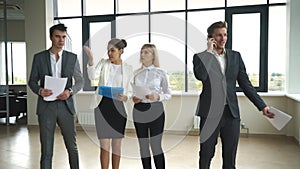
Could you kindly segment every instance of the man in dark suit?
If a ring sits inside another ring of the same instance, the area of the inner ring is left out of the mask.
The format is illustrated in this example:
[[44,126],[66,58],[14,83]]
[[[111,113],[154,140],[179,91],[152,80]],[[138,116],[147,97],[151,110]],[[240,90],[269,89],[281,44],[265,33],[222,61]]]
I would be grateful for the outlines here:
[[[69,157],[69,162],[71,169],[78,169],[79,167],[78,152],[76,140],[75,117],[75,107],[72,95],[76,93],[83,87],[83,79],[76,54],[63,50],[67,34],[66,28],[64,24],[58,24],[50,27],[50,40],[52,41],[52,45],[50,49],[35,54],[33,59],[31,72],[28,84],[32,91],[38,95],[37,112],[40,131],[41,152],[40,167],[42,169],[51,169],[52,165],[53,147],[56,124],[60,127]],[[45,76],[50,76],[58,78],[67,78],[67,83],[63,92],[56,97],[56,100],[52,101],[45,101],[44,98],[53,94],[52,90],[44,88]],[[73,77],[75,81],[73,86]]]
[[193,60],[194,68],[193,68],[195,77],[199,80],[202,81],[203,87],[198,104],[196,115],[200,116],[200,136],[199,169],[209,169],[211,160],[214,155],[217,140],[219,133],[222,143],[223,169],[235,169],[235,162],[240,130],[240,115],[238,106],[238,102],[236,94],[236,81],[240,86],[245,94],[258,109],[259,111],[263,111],[263,115],[271,118],[275,117],[273,113],[268,112],[268,107],[258,94],[250,82],[242,59],[240,53],[229,49],[225,49],[225,45],[227,40],[227,23],[220,21],[212,24],[207,30],[208,35],[207,50],[203,52],[194,55]]

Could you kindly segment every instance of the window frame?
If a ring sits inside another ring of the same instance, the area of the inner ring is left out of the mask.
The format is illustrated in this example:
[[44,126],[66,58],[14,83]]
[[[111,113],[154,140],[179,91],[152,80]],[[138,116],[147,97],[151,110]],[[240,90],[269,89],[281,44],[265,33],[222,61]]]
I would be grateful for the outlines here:
[[[243,14],[260,13],[260,49],[259,56],[260,60],[259,65],[259,85],[258,87],[254,87],[257,91],[262,92],[267,92],[268,90],[268,18],[269,10],[268,12],[269,7],[265,5],[257,5],[253,6],[232,7],[228,7],[225,11],[225,19],[228,24],[228,30],[227,28],[228,37],[226,45],[226,48],[231,49],[232,49],[232,33],[233,35],[232,28],[232,16],[235,14]],[[243,90],[239,87],[237,87],[236,91],[240,92]]]
[[[116,27],[115,22],[116,18],[115,15],[107,15],[103,16],[96,17],[92,16],[84,16],[82,19],[82,45],[87,45],[88,42],[89,44],[90,34],[90,23],[97,22],[111,22],[111,38],[117,37],[116,36]],[[88,58],[85,52],[82,52],[82,55],[83,71],[84,82],[83,91],[95,91],[96,87],[92,86],[91,87],[91,82],[89,78],[88,79],[87,69],[85,69],[85,68],[88,63]]]
[[[155,11],[151,11],[151,0],[148,0],[148,12],[126,13],[117,13],[116,10],[118,4],[118,0],[114,0],[114,13],[109,15],[84,16],[85,10],[85,0],[81,0],[82,16],[66,17],[54,17],[54,20],[64,19],[81,18],[83,23],[82,26],[83,27],[82,32],[83,40],[82,44],[84,45],[87,39],[86,37],[88,34],[86,24],[94,19],[96,20],[100,18],[110,17],[114,17],[115,19],[120,16],[139,15],[148,15],[149,19],[153,14],[167,14],[177,12],[185,12],[185,17],[186,25],[185,31],[186,37],[185,44],[185,72],[183,72],[185,76],[185,82],[184,91],[180,92],[189,92],[188,85],[188,69],[187,65],[188,59],[188,48],[187,44],[188,40],[187,31],[188,31],[187,27],[188,15],[190,12],[199,11],[206,11],[222,9],[225,11],[225,16],[224,20],[228,22],[228,39],[226,47],[230,49],[232,48],[232,14],[254,13],[257,12],[261,13],[261,21],[260,19],[261,26],[260,30],[261,34],[260,41],[260,52],[259,75],[259,86],[254,88],[260,92],[268,92],[269,87],[268,84],[268,31],[269,9],[270,6],[286,6],[287,3],[271,3],[267,0],[266,4],[238,6],[232,6],[228,7],[227,0],[224,0],[224,6],[222,7],[196,8],[188,8],[188,0],[185,0],[185,8],[182,10]],[[149,44],[151,41],[151,18],[149,20]],[[57,12],[57,0],[54,0],[54,13]],[[93,88],[85,86],[83,91],[88,91],[93,89]],[[86,64],[87,62],[83,56],[83,64]],[[237,91],[242,91],[241,88],[237,87]],[[85,69],[83,69],[83,73],[87,73]],[[85,85],[90,84],[85,82]],[[89,88],[89,90],[85,89]]]

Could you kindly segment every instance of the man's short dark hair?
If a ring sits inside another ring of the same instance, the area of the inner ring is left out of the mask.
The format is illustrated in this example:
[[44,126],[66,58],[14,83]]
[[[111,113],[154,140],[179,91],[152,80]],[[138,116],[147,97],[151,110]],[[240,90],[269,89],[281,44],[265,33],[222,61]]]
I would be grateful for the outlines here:
[[67,28],[64,24],[60,23],[61,24],[57,24],[51,27],[50,30],[50,36],[52,36],[54,31],[57,30],[59,30],[65,32],[67,31]]
[[216,22],[211,25],[207,28],[208,37],[212,36],[213,33],[215,29],[220,28],[226,28],[227,30],[227,22],[225,21],[219,21],[217,22]]

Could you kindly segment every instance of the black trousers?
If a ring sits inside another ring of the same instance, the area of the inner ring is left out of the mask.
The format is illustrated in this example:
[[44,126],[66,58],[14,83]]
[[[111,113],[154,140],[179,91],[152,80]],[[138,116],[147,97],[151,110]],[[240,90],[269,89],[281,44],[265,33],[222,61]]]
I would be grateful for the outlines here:
[[164,155],[161,144],[164,127],[165,119],[164,108],[162,102],[157,102],[153,103],[139,103],[134,105],[133,115],[134,123],[139,143],[140,148],[140,152],[142,163],[144,169],[151,169],[151,156],[149,146],[151,147],[152,152],[156,169],[165,169],[165,160]]
[[[220,134],[222,145],[222,147],[223,169],[236,169],[235,164],[237,148],[239,139],[240,129],[240,119],[233,118],[233,116],[232,116],[228,105],[224,106],[224,111],[218,126],[212,134],[204,143],[200,143],[200,148],[199,157],[200,155],[199,164],[199,169],[208,169],[210,168],[210,164],[215,152],[215,147],[217,143],[218,135]],[[200,126],[200,133],[207,119],[201,117]]]

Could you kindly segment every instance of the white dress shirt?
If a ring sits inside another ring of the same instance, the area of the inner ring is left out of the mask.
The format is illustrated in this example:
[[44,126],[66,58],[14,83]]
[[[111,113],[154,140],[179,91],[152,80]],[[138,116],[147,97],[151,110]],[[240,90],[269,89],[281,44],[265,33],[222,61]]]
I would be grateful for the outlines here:
[[59,57],[57,61],[56,62],[56,58],[55,54],[53,54],[50,50],[50,57],[51,65],[52,73],[52,77],[61,78],[61,74],[62,60],[62,56],[63,50],[62,50],[58,53]]
[[211,52],[214,54],[220,65],[221,70],[223,74],[224,75],[225,75],[226,67],[226,60],[225,53],[226,55],[226,51],[224,48],[224,50],[220,55],[214,50]]
[[[143,66],[140,70],[137,71],[134,77],[134,84],[137,86],[146,86],[150,89],[151,93],[154,93],[159,94],[160,98],[159,101],[163,101],[168,100],[171,98],[171,90],[170,90],[168,77],[165,71],[153,65],[152,65],[148,67]],[[148,99],[143,99],[142,102],[144,103],[155,102]]]
[[[220,65],[221,70],[223,75],[225,76],[226,66],[226,50],[224,49],[222,53],[219,55],[214,49],[212,52],[218,61]],[[225,105],[227,104],[227,100],[225,98]]]

